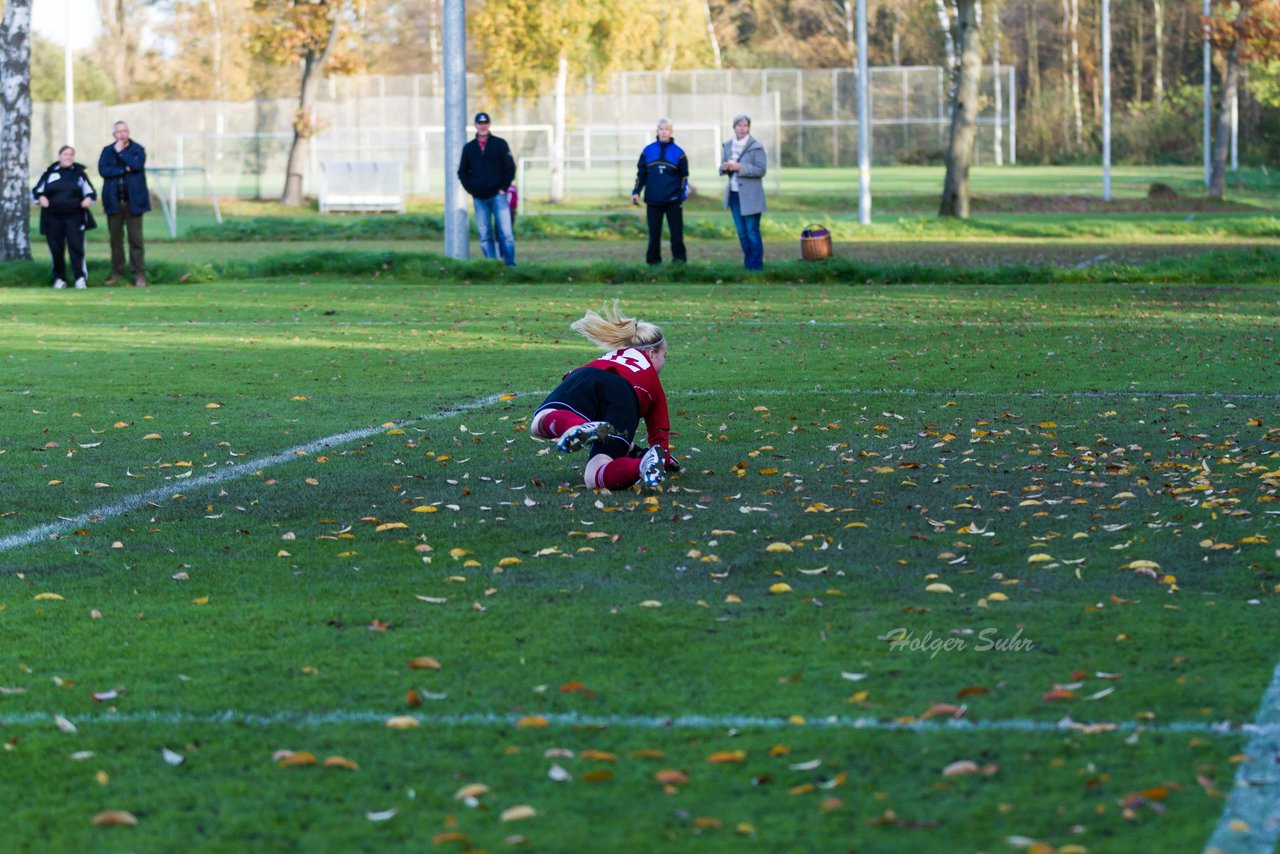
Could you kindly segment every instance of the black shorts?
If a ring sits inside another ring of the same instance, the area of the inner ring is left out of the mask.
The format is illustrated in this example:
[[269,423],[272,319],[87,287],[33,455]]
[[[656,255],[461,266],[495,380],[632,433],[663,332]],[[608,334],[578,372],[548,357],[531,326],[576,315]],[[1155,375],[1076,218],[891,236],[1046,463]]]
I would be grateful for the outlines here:
[[571,411],[590,421],[606,421],[615,428],[614,434],[607,439],[593,443],[589,453],[593,456],[601,452],[615,458],[626,456],[630,450],[639,424],[639,406],[634,388],[628,381],[614,373],[585,365],[569,373],[556,389],[552,391],[534,413],[547,409],[562,409]]

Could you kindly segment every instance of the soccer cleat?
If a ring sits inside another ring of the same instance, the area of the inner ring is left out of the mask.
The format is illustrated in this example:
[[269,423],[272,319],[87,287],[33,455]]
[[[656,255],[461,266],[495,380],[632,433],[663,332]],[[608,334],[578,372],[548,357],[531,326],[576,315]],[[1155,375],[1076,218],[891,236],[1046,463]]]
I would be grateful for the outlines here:
[[568,453],[577,451],[589,444],[603,438],[615,430],[611,424],[601,421],[595,421],[574,426],[561,435],[556,446],[558,451]]
[[75,280],[74,285],[75,289],[84,289],[88,286],[84,277],[80,277]]
[[666,454],[664,449],[660,446],[654,445],[641,458],[639,466],[641,482],[646,486],[653,487],[660,485],[665,477],[664,463]]
[[66,289],[67,284],[64,280],[59,278],[54,281],[52,285],[53,289]]

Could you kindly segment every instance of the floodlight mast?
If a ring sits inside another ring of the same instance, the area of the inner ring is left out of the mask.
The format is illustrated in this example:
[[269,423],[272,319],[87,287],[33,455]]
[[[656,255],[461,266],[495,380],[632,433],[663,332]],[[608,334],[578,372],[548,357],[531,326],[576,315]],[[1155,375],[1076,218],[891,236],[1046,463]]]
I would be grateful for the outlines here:
[[868,47],[866,0],[857,0],[857,29],[856,33],[857,49],[857,100],[858,134],[859,196],[859,223],[868,226],[871,222],[870,167],[870,137]]
[[444,155],[443,161],[445,196],[444,229],[445,257],[464,260],[469,259],[469,220],[466,196],[457,174],[463,147],[466,143],[467,111],[465,0],[444,0],[443,9]]

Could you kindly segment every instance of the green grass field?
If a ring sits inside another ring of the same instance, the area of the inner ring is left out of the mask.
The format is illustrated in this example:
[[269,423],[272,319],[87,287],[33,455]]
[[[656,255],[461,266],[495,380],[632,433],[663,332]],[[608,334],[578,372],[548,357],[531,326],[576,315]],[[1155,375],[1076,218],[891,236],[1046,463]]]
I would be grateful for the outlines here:
[[[300,274],[125,290],[0,288],[0,632],[0,807],[10,850],[822,851],[1199,851],[1220,823],[1238,766],[1255,762],[1261,736],[1248,731],[1276,667],[1280,421],[1275,284],[1047,284],[721,283],[692,265],[684,283],[479,283]],[[664,326],[672,347],[664,375],[682,471],[658,489],[596,494],[581,487],[582,456],[561,456],[525,431],[531,411],[562,373],[593,356],[567,324],[607,297]],[[167,261],[173,274],[234,249],[181,242]],[[128,811],[137,826],[95,825],[106,810]],[[1231,826],[1234,840],[1266,840],[1268,827]]]

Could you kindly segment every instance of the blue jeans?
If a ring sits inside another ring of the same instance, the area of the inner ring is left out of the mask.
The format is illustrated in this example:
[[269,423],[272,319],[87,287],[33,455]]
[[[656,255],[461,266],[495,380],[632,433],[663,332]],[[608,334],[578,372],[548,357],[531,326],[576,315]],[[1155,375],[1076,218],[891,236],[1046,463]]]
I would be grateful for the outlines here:
[[761,214],[745,215],[741,214],[739,193],[730,191],[729,196],[729,205],[744,256],[744,265],[747,270],[763,270],[764,249],[760,229]]
[[515,266],[515,243],[508,199],[506,193],[500,193],[489,199],[473,199],[480,245],[485,258],[492,259],[498,258],[500,249],[502,259],[507,266]]

